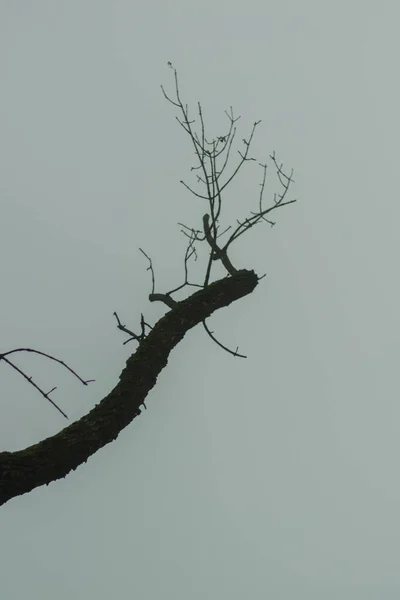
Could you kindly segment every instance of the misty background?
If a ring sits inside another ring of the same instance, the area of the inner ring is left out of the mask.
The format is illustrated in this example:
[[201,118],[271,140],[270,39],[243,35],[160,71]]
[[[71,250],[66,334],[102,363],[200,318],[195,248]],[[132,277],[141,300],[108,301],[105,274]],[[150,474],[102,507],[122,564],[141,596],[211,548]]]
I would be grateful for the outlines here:
[[[116,329],[115,310],[130,329],[139,330],[141,312],[152,325],[168,309],[148,301],[152,281],[139,246],[152,258],[159,293],[183,283],[183,258],[187,242],[177,222],[199,228],[206,206],[178,182],[193,183],[193,151],[188,137],[175,120],[176,111],[162,96],[160,84],[173,93],[173,72],[166,66],[169,60],[178,69],[182,98],[194,110],[200,100],[210,137],[224,134],[228,123],[223,111],[231,105],[239,119],[238,141],[247,136],[255,120],[261,119],[250,154],[269,164],[265,203],[280,189],[268,156],[273,152],[295,179],[289,195],[300,201],[272,213],[277,226],[260,225],[239,238],[229,254],[234,265],[266,275],[253,294],[214,314],[208,324],[221,342],[249,358],[235,358],[214,344],[199,325],[176,348],[146,402],[148,409],[117,438],[66,478],[7,502],[0,510],[0,575],[4,599],[97,599],[139,597],[144,600],[256,599],[307,600],[398,599],[400,592],[400,531],[398,338],[399,334],[398,225],[400,214],[397,183],[400,91],[398,73],[400,7],[395,1],[325,0],[169,2],[2,0],[0,4],[0,146],[1,350],[30,346],[57,356],[94,383],[85,388],[58,365],[32,354],[13,359],[46,390],[59,386],[52,396],[73,421],[85,414],[113,388],[135,344],[122,345],[127,337]],[[17,450],[52,435],[69,423],[9,366],[1,363],[1,450]],[[257,208],[262,170],[250,162],[226,191],[222,226],[233,225]],[[206,262],[205,247],[200,246],[198,263],[192,263],[191,280],[200,281]]]

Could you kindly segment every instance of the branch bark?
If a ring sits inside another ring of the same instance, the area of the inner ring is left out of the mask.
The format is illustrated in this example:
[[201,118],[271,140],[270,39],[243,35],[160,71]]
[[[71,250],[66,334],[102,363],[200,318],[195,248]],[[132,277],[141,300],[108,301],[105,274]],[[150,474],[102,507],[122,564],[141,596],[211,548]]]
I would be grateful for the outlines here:
[[239,270],[230,277],[225,277],[196,292],[186,299],[177,303],[167,314],[158,321],[147,337],[143,339],[135,352],[130,356],[115,388],[89,413],[57,434],[23,450],[0,453],[0,506],[14,497],[30,492],[34,488],[64,477],[83,463],[99,449],[116,439],[121,430],[142,412],[140,408],[149,392],[155,386],[158,375],[167,364],[170,352],[183,338],[188,331],[206,319],[215,311],[253,292],[258,282],[258,278],[254,271]]

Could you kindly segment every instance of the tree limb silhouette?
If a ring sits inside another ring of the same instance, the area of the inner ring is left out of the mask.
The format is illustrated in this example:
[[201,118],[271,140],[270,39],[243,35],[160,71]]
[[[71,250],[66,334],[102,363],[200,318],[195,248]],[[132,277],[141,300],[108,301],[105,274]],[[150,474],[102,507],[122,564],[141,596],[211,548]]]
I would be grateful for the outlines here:
[[0,505],[14,497],[28,492],[37,487],[66,476],[70,471],[75,469],[99,449],[116,439],[119,433],[136,417],[141,414],[141,407],[147,395],[156,383],[158,375],[167,364],[170,352],[183,338],[188,331],[203,321],[214,312],[251,293],[259,281],[254,271],[240,270],[232,277],[224,278],[195,293],[181,302],[160,319],[148,335],[143,339],[135,352],[130,356],[115,388],[90,412],[55,435],[21,451],[0,453]]
[[[122,323],[116,311],[117,328],[130,337],[124,343],[137,341],[138,347],[128,359],[113,390],[86,415],[55,435],[25,449],[13,452],[0,452],[0,504],[50,482],[64,477],[101,448],[116,439],[120,432],[138,416],[149,392],[155,385],[159,374],[167,364],[170,353],[190,329],[201,323],[209,337],[219,347],[238,358],[247,358],[236,350],[231,350],[214,336],[206,321],[214,312],[252,293],[260,280],[253,270],[241,269],[234,265],[228,253],[233,243],[255,225],[263,221],[273,226],[274,222],[269,219],[271,212],[296,201],[285,198],[293,180],[277,161],[274,153],[270,156],[281,188],[280,193],[275,193],[270,207],[264,207],[263,202],[266,183],[267,164],[258,163],[263,173],[258,201],[258,209],[237,223],[235,228],[228,224],[220,233],[222,215],[223,195],[245,164],[257,161],[250,154],[251,145],[260,120],[254,123],[249,135],[242,139],[242,147],[236,152],[239,158],[229,174],[228,167],[236,140],[238,117],[234,117],[233,108],[225,112],[228,119],[228,129],[213,138],[207,137],[202,107],[197,105],[199,131],[195,130],[196,121],[189,118],[188,108],[181,99],[176,68],[168,63],[174,74],[175,97],[171,98],[162,87],[163,96],[179,111],[178,122],[190,139],[197,162],[192,168],[203,191],[197,191],[194,186],[181,182],[195,197],[206,200],[207,206],[199,229],[180,223],[181,231],[188,241],[184,259],[184,282],[167,292],[156,291],[155,274],[151,258],[140,247],[139,249],[149,262],[152,283],[148,301],[165,303],[169,311],[152,327],[141,314],[139,333]],[[203,283],[189,282],[188,268],[190,259],[197,260],[199,243],[206,247],[208,255]],[[32,349],[17,349],[0,354],[0,358],[18,371],[65,416],[67,415],[49,398],[49,392],[45,392],[7,358],[10,353],[24,350],[41,354],[64,365],[85,385],[90,382],[82,379],[63,362],[51,356]],[[220,261],[226,272],[226,277],[211,282],[211,273],[216,261]],[[184,300],[177,300],[172,296],[186,287],[199,288]],[[221,239],[229,230],[230,235],[224,244]]]

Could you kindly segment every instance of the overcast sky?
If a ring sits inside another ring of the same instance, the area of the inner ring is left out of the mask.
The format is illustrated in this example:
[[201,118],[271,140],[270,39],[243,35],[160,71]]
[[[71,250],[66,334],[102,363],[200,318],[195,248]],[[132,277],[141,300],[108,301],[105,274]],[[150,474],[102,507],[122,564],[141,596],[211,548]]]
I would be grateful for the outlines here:
[[[152,283],[140,246],[153,258],[158,292],[164,292],[182,283],[185,241],[177,222],[200,227],[206,206],[182,187],[180,179],[191,182],[192,148],[159,88],[174,89],[169,60],[178,68],[183,99],[194,107],[201,100],[210,137],[226,131],[225,109],[231,105],[241,118],[238,139],[246,136],[255,120],[262,119],[251,153],[264,163],[273,150],[295,178],[291,194],[300,202],[275,212],[276,228],[261,225],[242,237],[230,253],[235,266],[267,274],[253,294],[216,313],[208,323],[220,341],[248,356],[247,360],[234,358],[215,345],[198,326],[176,348],[147,401],[148,409],[116,439],[66,478],[10,501],[0,509],[0,573],[4,600],[140,598],[144,600],[265,600],[335,600],[398,599],[400,594],[400,532],[398,336],[400,327],[398,156],[400,90],[398,76],[400,7],[391,0],[297,0],[229,2],[225,0],[134,2],[126,0],[0,0],[0,147],[1,351],[31,346],[67,361],[82,377],[97,380],[86,389],[55,364],[36,356],[21,356],[17,362],[45,388],[59,386],[52,396],[73,421],[87,412],[113,388],[134,344],[123,346],[124,335],[115,328],[114,310],[129,327],[138,330],[141,311],[152,324],[167,311],[164,305],[147,302]],[[53,434],[67,425],[64,418],[4,363],[1,367],[1,450],[17,450]],[[261,175],[256,163],[249,164],[224,197],[225,227],[256,209]],[[280,188],[270,168],[266,199]],[[192,276],[201,271],[200,255]]]

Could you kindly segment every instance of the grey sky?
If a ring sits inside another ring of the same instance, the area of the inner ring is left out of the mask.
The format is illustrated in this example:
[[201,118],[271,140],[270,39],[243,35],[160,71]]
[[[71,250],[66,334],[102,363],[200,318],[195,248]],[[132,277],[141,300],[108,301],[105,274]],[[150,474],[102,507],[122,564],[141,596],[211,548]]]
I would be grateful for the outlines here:
[[[176,600],[224,599],[325,600],[398,599],[400,592],[399,558],[400,534],[398,335],[399,330],[398,145],[399,132],[398,35],[398,2],[299,0],[170,2],[4,0],[0,2],[0,170],[2,281],[1,316],[2,350],[28,345],[55,354],[96,383],[85,389],[55,365],[29,355],[18,362],[45,387],[59,386],[53,397],[74,421],[109,392],[134,345],[125,346],[111,314],[116,310],[127,324],[137,330],[141,311],[152,323],[166,310],[147,301],[151,281],[140,246],[153,258],[159,292],[182,283],[185,241],[176,222],[198,225],[206,208],[179,185],[180,178],[189,181],[192,151],[158,85],[173,89],[169,60],[178,68],[183,98],[193,106],[200,99],[212,134],[225,130],[224,109],[232,105],[241,117],[239,139],[261,118],[252,153],[263,162],[274,149],[287,168],[295,168],[293,194],[301,202],[276,212],[277,227],[260,226],[242,238],[231,253],[235,266],[267,274],[253,294],[214,315],[210,323],[219,340],[249,356],[238,360],[217,348],[199,326],[178,346],[148,399],[148,411],[68,478],[11,501],[0,509],[0,572],[4,599],[130,598]],[[48,437],[66,425],[60,414],[2,364],[1,449],[14,450]],[[252,163],[225,197],[226,226],[256,209],[261,173]],[[268,197],[278,188],[271,175]]]

